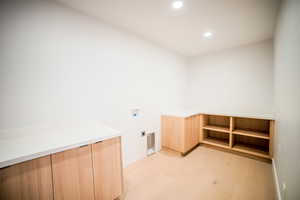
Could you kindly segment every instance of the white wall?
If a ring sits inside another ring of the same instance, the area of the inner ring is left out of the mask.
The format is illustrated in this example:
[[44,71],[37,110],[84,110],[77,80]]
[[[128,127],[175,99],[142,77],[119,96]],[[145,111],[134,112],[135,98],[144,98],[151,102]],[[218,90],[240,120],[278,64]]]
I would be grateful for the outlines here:
[[[140,137],[140,131],[146,130],[159,132],[161,111],[182,105],[185,65],[184,59],[128,34],[122,33],[89,17],[84,16],[72,10],[53,3],[38,1],[16,1],[5,4],[1,1],[0,20],[0,44],[1,48],[0,57],[0,129],[7,129],[28,126],[36,126],[40,124],[63,120],[98,120],[116,129],[121,130],[124,135],[123,152],[125,160],[125,165],[145,156],[145,137]],[[134,107],[141,109],[141,115],[137,118],[131,117],[131,111]],[[160,146],[159,140],[156,147]]]
[[[300,133],[300,28],[299,24],[300,14],[300,1],[296,0],[288,0],[284,2],[280,12],[275,39],[275,66],[274,70],[275,80],[275,109],[276,121],[275,162],[278,174],[282,199],[287,200],[296,200],[300,199]],[[284,183],[286,186],[286,191],[282,191]]]
[[[0,44],[1,48],[0,57],[0,129],[20,128],[26,126],[38,126],[45,123],[53,124],[57,121],[80,120],[97,120],[124,132],[123,150],[125,165],[145,156],[145,137],[140,137],[140,130],[156,131],[158,135],[157,149],[160,147],[159,129],[160,125],[160,114],[169,110],[177,110],[183,106],[185,98],[185,106],[189,109],[201,112],[211,112],[238,115],[268,116],[272,115],[273,101],[272,41],[222,51],[191,59],[188,68],[185,59],[137,38],[132,35],[124,33],[91,18],[54,3],[30,0],[32,1],[1,3],[0,12]],[[131,117],[131,110],[135,108],[141,108],[141,115],[137,118]]]
[[187,101],[185,106],[189,110],[198,110],[202,112],[222,114],[249,116],[268,117],[273,115],[273,48],[272,41],[271,40],[260,43],[237,48],[224,50],[219,52],[215,52],[210,54],[192,58],[189,62],[188,73],[187,78],[188,82],[187,89]]

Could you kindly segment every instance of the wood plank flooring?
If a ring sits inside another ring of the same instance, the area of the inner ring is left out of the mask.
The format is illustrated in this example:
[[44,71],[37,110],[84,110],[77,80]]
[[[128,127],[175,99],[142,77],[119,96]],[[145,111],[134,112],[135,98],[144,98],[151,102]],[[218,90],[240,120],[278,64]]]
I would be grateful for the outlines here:
[[276,199],[272,173],[272,164],[229,153],[201,146],[198,147],[184,158],[173,152],[164,150],[142,160],[136,162],[128,166],[124,171],[124,194],[121,200],[271,200]]

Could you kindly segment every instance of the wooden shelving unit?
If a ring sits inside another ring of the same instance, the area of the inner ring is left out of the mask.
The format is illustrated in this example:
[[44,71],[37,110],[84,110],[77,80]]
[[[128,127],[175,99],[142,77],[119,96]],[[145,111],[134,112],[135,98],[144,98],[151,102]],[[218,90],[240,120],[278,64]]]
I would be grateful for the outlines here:
[[197,114],[188,117],[162,116],[162,146],[182,153],[182,155],[191,150],[200,143],[211,145],[238,152],[240,152],[264,158],[272,159],[274,126],[274,120],[229,116],[205,114]]
[[200,138],[201,138],[200,142],[211,145],[249,154],[260,157],[269,159],[272,158],[272,146],[273,140],[274,122],[273,120],[246,118],[227,116],[213,115],[209,115],[203,114],[201,118]]

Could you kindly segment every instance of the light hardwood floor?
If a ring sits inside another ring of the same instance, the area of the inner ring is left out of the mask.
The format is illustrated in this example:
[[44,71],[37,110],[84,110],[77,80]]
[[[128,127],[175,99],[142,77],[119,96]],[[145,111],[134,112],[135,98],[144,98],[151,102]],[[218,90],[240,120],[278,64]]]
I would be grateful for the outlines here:
[[272,173],[272,164],[229,153],[220,151],[202,146],[200,146],[184,157],[181,157],[177,154],[173,152],[164,150],[142,160],[132,164],[127,167],[124,172],[124,196],[120,199],[127,200],[271,200],[276,199]]

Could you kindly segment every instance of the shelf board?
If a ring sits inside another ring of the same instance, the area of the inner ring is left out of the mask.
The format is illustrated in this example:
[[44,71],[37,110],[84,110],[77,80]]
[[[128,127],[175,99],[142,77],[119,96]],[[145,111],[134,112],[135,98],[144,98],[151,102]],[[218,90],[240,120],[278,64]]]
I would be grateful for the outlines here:
[[270,136],[268,134],[260,132],[250,131],[249,131],[238,129],[235,130],[231,133],[238,135],[242,135],[246,136],[259,138],[266,139],[270,139]]
[[225,148],[229,148],[229,139],[227,143],[226,140],[211,138],[204,138],[202,142],[202,143],[211,145]]
[[207,125],[202,127],[204,128],[202,129],[209,130],[220,132],[229,133],[230,132],[229,128],[218,126],[211,125]]
[[233,150],[241,152],[246,153],[257,156],[265,158],[272,158],[269,155],[269,153],[258,148],[253,147],[253,146],[242,144],[235,144],[232,148]]

